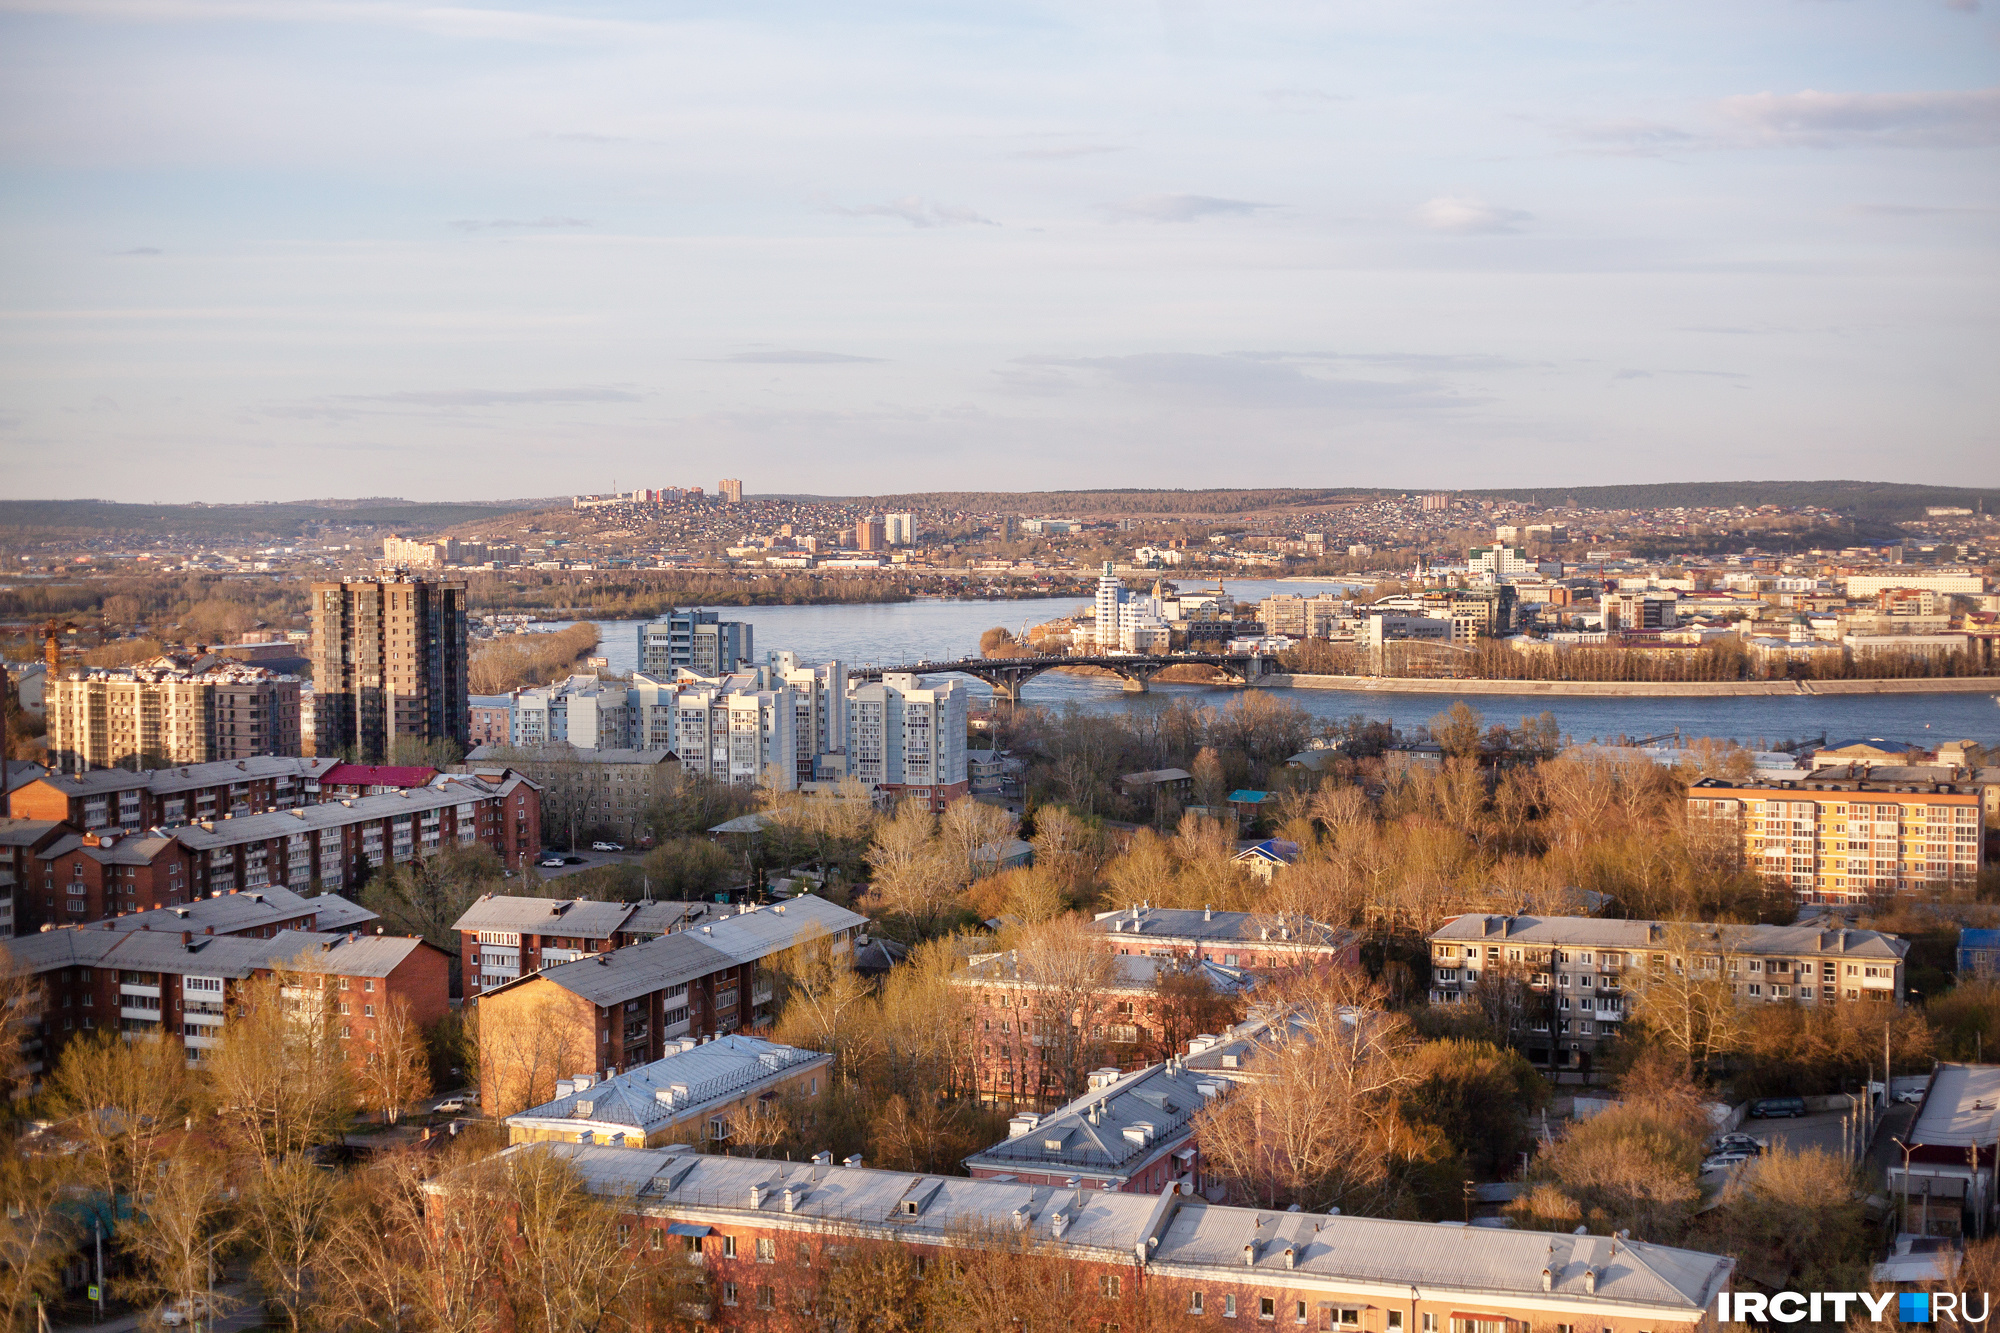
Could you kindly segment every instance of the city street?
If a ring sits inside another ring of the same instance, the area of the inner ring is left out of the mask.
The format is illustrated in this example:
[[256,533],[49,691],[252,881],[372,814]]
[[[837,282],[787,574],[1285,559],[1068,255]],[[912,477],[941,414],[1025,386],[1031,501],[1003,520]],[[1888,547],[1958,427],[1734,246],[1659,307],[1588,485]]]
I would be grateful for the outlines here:
[[[644,853],[634,850],[621,853],[608,853],[591,851],[586,848],[580,848],[573,853],[556,849],[552,854],[567,857],[573,855],[582,859],[580,864],[563,866],[559,868],[534,865],[534,871],[542,880],[552,880],[602,866],[619,864],[638,865],[644,860]],[[544,856],[551,853],[545,851],[536,858],[537,863]]]

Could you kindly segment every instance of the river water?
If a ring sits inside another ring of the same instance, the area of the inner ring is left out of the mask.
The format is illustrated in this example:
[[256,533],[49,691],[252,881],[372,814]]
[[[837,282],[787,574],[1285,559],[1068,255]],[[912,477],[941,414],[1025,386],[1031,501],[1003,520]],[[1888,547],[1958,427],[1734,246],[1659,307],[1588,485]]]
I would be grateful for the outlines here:
[[[1651,737],[1679,733],[1686,738],[1710,736],[1752,744],[1825,735],[1831,739],[1874,736],[1931,744],[1950,739],[2000,740],[2000,680],[1993,693],[1865,696],[1762,696],[1707,698],[1573,698],[1482,696],[1468,700],[1488,721],[1513,723],[1526,713],[1553,712],[1563,732],[1580,740]],[[981,633],[997,625],[1013,630],[1069,614],[1083,599],[1068,597],[1011,601],[931,600],[889,604],[723,608],[723,617],[752,623],[758,655],[789,648],[809,663],[836,658],[851,666],[944,660],[976,654]],[[1240,696],[1240,689],[1157,684],[1148,695],[1127,695],[1118,679],[1048,673],[1034,679],[1023,689],[1023,702],[1053,706],[1071,703],[1096,711],[1158,708],[1184,695],[1221,707]],[[1407,694],[1297,689],[1272,691],[1317,717],[1344,718],[1359,714],[1407,728],[1423,724],[1453,703],[1449,694]],[[636,667],[638,621],[598,621],[602,639],[598,652],[615,672],[629,672]],[[1242,580],[1227,584],[1240,601],[1278,593],[1310,593],[1342,585]],[[976,700],[991,694],[984,684],[967,679]],[[536,630],[561,629],[561,624],[540,624]]]

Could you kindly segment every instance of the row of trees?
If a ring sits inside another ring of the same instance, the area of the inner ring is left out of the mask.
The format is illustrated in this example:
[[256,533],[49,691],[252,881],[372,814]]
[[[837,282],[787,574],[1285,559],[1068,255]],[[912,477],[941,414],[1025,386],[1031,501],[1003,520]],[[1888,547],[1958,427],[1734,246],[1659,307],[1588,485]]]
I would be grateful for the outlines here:
[[469,665],[469,690],[476,695],[498,695],[520,688],[538,685],[566,674],[576,661],[596,648],[601,637],[597,625],[586,621],[548,633],[521,633],[497,636],[475,643]]
[[[344,1185],[322,1165],[324,1151],[340,1142],[358,1110],[373,1109],[392,1122],[430,1093],[429,1052],[401,1000],[387,1003],[365,1043],[343,1040],[335,996],[322,975],[288,971],[246,982],[234,992],[219,1044],[192,1068],[179,1041],[97,1030],[68,1041],[33,1108],[52,1128],[12,1144],[6,1168],[10,1206],[0,1289],[0,1327],[14,1327],[87,1235],[77,1220],[74,1198],[94,1200],[92,1212],[110,1224],[109,1251],[121,1273],[112,1289],[137,1304],[206,1301],[215,1260],[246,1259],[262,1292],[295,1332],[305,1328],[327,1278],[324,1253],[338,1238]],[[19,1070],[21,1024],[9,1023],[4,1068]],[[18,977],[12,984],[16,1005],[28,993]]]

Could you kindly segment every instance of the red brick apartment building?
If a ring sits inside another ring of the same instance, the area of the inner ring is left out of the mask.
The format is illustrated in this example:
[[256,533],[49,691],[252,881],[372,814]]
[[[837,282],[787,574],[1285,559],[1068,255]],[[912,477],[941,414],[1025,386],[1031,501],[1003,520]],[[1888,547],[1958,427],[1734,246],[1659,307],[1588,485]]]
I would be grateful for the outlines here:
[[339,1010],[341,1039],[359,1053],[372,1038],[375,1024],[393,1000],[405,1001],[419,1024],[433,1023],[448,1011],[449,954],[416,938],[284,930],[266,938],[182,930],[116,929],[108,924],[52,930],[12,942],[6,962],[13,974],[31,976],[37,983],[30,1003],[26,1061],[37,1081],[54,1067],[63,1046],[80,1033],[102,1030],[165,1036],[182,1042],[192,1063],[219,1042],[232,993],[250,978],[288,969],[319,976]]
[[1142,1328],[1152,1311],[1169,1312],[1190,1327],[1274,1326],[1353,1333],[1506,1333],[1551,1326],[1605,1333],[1707,1333],[1719,1293],[1731,1288],[1734,1260],[1620,1237],[1528,1232],[1212,1205],[1172,1187],[1153,1194],[871,1170],[855,1159],[837,1166],[827,1152],[800,1163],[703,1154],[683,1149],[533,1143],[506,1151],[562,1153],[594,1192],[617,1201],[632,1249],[663,1264],[698,1264],[709,1327],[807,1332],[821,1326],[829,1272],[875,1245],[911,1254],[921,1268],[937,1261],[973,1263],[985,1236],[1020,1237],[1072,1265],[1066,1286],[1071,1308],[1049,1313],[1079,1329]]
[[[969,991],[977,1096],[988,1103],[1046,1106],[1061,1096],[1068,1071],[1046,1064],[1036,1026],[1052,1019],[1053,988],[1037,977],[1033,961],[1015,952],[974,956],[966,968],[952,976],[952,983]],[[1160,1043],[1162,1017],[1157,987],[1162,975],[1189,967],[1220,994],[1239,995],[1249,992],[1257,982],[1246,970],[1213,961],[1185,962],[1177,958],[1116,954],[1111,977],[1082,1013],[1069,1015],[1068,1021],[1082,1026],[1088,1062],[1130,1066]]]
[[1121,955],[1182,958],[1214,963],[1267,977],[1288,970],[1321,967],[1358,967],[1360,936],[1352,931],[1304,919],[1243,912],[1157,908],[1144,903],[1097,915],[1087,928],[1108,949]]

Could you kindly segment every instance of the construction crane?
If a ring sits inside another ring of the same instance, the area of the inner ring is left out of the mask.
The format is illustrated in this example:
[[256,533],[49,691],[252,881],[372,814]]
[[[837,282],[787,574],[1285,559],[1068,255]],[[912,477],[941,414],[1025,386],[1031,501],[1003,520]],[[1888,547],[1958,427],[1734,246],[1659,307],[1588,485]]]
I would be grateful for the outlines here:
[[54,680],[60,668],[60,635],[64,632],[75,634],[79,627],[73,622],[58,622],[52,617],[43,628],[45,660],[50,681]]

